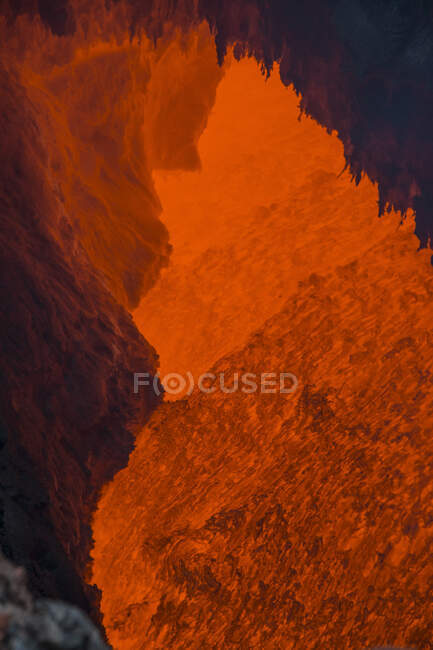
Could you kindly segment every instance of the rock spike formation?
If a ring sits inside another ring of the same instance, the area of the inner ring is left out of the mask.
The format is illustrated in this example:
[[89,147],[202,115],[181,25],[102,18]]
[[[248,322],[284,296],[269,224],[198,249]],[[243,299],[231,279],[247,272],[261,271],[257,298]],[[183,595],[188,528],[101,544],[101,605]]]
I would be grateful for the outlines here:
[[[135,34],[142,30],[156,38],[161,36],[167,23],[188,28],[207,21],[215,37],[218,56],[221,63],[229,46],[234,45],[238,56],[254,55],[267,72],[278,60],[283,84],[292,84],[302,98],[301,108],[330,130],[336,130],[344,144],[347,163],[356,181],[365,173],[379,185],[379,212],[392,207],[405,213],[408,208],[417,208],[417,231],[421,244],[425,247],[431,234],[430,202],[431,197],[430,158],[430,109],[433,89],[429,71],[432,61],[431,43],[433,38],[431,6],[421,0],[400,0],[391,4],[377,1],[310,0],[301,6],[296,2],[250,0],[234,4],[229,0],[218,2],[207,0],[153,0],[149,3],[138,0],[117,0],[107,4],[112,7],[124,6],[123,26]],[[102,6],[99,0],[84,6],[71,0],[50,12],[51,3],[44,3],[43,19],[55,31],[73,31],[81,18],[94,7]],[[36,3],[21,3],[9,9],[9,14],[36,11]],[[102,9],[91,14],[96,21],[101,21]],[[63,27],[59,28],[59,13],[63,16]]]

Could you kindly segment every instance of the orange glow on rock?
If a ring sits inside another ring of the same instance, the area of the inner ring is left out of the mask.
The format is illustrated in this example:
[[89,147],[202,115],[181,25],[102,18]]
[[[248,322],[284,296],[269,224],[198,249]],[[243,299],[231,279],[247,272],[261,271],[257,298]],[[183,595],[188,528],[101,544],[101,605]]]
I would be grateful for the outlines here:
[[197,389],[190,398],[161,406],[138,438],[128,466],[106,487],[94,520],[93,578],[102,591],[102,610],[109,639],[115,649],[164,648],[362,648],[374,645],[421,643],[430,608],[426,606],[433,573],[429,564],[431,512],[429,402],[422,390],[422,378],[431,375],[432,360],[429,330],[433,286],[428,251],[418,251],[412,214],[402,226],[398,214],[377,218],[377,188],[365,177],[357,187],[343,171],[344,161],[341,143],[310,119],[298,120],[298,98],[273,75],[267,82],[251,60],[231,64],[218,88],[216,103],[198,145],[202,169],[185,172],[154,172],[154,180],[174,249],[170,265],[133,314],[139,328],[160,353],[162,373],[218,371],[294,372],[301,382],[297,394],[203,395]]
[[344,170],[343,148],[335,134],[331,137],[310,118],[299,119],[299,99],[293,91],[283,86],[276,72],[266,81],[253,59],[233,63],[218,88],[216,104],[198,146],[202,169],[186,173],[155,170],[153,177],[163,210],[161,217],[170,234],[173,252],[169,266],[158,283],[143,299],[134,316],[139,329],[158,351],[161,362],[161,374],[191,372],[195,375],[206,371],[222,356],[245,344],[251,333],[280,309],[302,280],[312,272],[325,272],[353,259],[394,232],[398,222],[396,218],[377,219],[377,189],[366,179],[357,188]]
[[[211,0],[1,0],[0,5],[1,246],[5,281],[1,284],[3,369],[0,402],[0,541],[4,552],[26,567],[34,594],[66,598],[99,619],[99,601],[109,639],[115,649],[262,649],[353,650],[392,645],[432,649],[433,441],[431,304],[433,295],[431,250],[417,250],[432,238],[431,63],[433,59],[426,2],[385,7],[386,3],[299,3]],[[223,375],[226,387],[235,374],[290,373],[297,378],[296,391],[201,392],[196,381],[204,371]],[[172,373],[193,377],[197,385],[190,395],[154,393],[151,383],[139,395],[133,389],[135,371],[152,379],[160,366],[161,378]]]
[[86,39],[79,33],[66,40],[68,56],[59,57],[62,39],[51,36],[54,64],[51,58],[25,58],[19,73],[32,99],[47,116],[52,157],[48,162],[66,211],[80,234],[80,239],[92,264],[103,274],[104,280],[116,299],[130,309],[137,306],[142,295],[154,284],[170,256],[169,235],[159,219],[161,208],[152,178],[152,169],[195,169],[199,163],[196,145],[215,97],[216,86],[224,72],[216,64],[214,46],[204,25],[198,32],[161,40],[156,48],[148,38],[131,41],[127,34],[106,40]]

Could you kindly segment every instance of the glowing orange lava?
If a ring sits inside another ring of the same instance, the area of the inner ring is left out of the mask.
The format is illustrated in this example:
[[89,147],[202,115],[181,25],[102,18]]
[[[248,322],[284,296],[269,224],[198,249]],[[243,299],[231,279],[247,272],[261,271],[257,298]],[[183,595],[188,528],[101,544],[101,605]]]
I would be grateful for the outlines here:
[[[394,586],[404,582],[414,547],[399,522],[405,509],[405,480],[421,487],[420,455],[405,439],[419,389],[413,350],[424,349],[418,372],[429,372],[433,357],[424,344],[422,328],[427,326],[432,285],[427,251],[418,252],[412,217],[401,227],[399,214],[377,219],[377,190],[366,177],[357,188],[345,173],[341,142],[310,119],[298,120],[298,98],[274,76],[266,82],[253,61],[232,62],[218,88],[216,103],[199,144],[201,171],[154,173],[154,180],[174,249],[171,264],[133,314],[142,332],[160,353],[162,372],[199,373],[210,368],[251,371],[291,370],[301,379],[296,396],[202,395],[196,390],[188,399],[162,406],[139,437],[129,464],[105,490],[94,520],[94,580],[102,590],[102,609],[109,638],[115,649],[164,648],[354,648],[404,641],[410,627],[413,640],[422,621],[409,616],[410,598],[396,596]],[[411,584],[423,594],[433,574],[426,565],[420,577],[412,574],[403,591]],[[421,556],[431,536],[426,528],[414,543]],[[405,334],[418,320],[421,324],[410,341]],[[389,361],[401,353],[402,366]]]
[[134,315],[138,327],[157,350],[161,360],[161,374],[192,372],[196,377],[224,355],[245,344],[250,334],[270,316],[278,312],[301,280],[313,271],[324,272],[363,253],[397,228],[397,219],[377,219],[377,190],[367,179],[356,188],[346,173],[341,175],[344,166],[343,149],[336,135],[330,136],[310,118],[299,119],[299,99],[292,90],[282,86],[277,71],[267,81],[252,59],[233,63],[217,91],[217,101],[198,146],[201,163],[201,171],[154,172],[155,187],[163,207],[161,219],[167,227],[173,248],[170,264],[155,287],[144,297]]

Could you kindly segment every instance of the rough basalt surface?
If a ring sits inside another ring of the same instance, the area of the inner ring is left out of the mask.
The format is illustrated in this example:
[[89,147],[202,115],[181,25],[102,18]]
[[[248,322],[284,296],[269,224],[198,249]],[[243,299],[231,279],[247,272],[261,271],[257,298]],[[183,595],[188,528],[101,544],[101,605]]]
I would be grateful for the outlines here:
[[128,459],[134,436],[156,403],[154,394],[134,395],[132,377],[135,370],[154,372],[157,364],[157,354],[138,332],[126,310],[115,302],[105,285],[102,277],[90,264],[59,198],[52,177],[47,173],[49,120],[31,102],[15,77],[3,71],[0,75],[0,167],[0,287],[1,357],[0,540],[3,551],[9,558],[28,567],[30,588],[43,595],[67,598],[84,607],[89,606],[83,579],[91,545],[90,521],[100,489]]
[[[136,435],[160,400],[153,390],[134,395],[134,372],[154,374],[158,365],[157,353],[138,331],[126,307],[137,303],[141,294],[154,282],[169,253],[168,234],[158,218],[161,209],[151,181],[151,166],[195,168],[199,163],[194,145],[204,126],[222,70],[217,66],[209,36],[195,35],[186,43],[169,42],[156,53],[151,49],[127,44],[99,43],[95,54],[91,34],[87,42],[90,52],[80,59],[78,41],[67,44],[46,34],[45,49],[29,52],[34,25],[24,22],[17,38],[24,54],[22,61],[13,49],[14,28],[1,25],[10,40],[2,43],[3,67],[0,71],[0,323],[1,334],[0,457],[0,544],[6,556],[27,569],[31,591],[46,596],[63,598],[97,612],[98,590],[87,586],[89,554],[92,545],[91,520],[101,488],[127,463]],[[187,128],[166,130],[182,106]],[[170,70],[181,61],[181,75]],[[198,86],[200,90],[190,99],[189,89]],[[165,92],[163,80],[167,78],[170,92]]]
[[99,632],[83,613],[75,607],[58,601],[43,599],[34,599],[30,594],[26,586],[24,570],[13,566],[0,556],[0,650],[70,650],[107,650],[107,646],[103,642]]

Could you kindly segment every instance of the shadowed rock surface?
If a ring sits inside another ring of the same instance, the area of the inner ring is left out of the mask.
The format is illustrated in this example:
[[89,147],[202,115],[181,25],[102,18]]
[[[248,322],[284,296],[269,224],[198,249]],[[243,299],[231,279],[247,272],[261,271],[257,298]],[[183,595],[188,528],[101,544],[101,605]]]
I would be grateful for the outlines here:
[[133,445],[133,434],[143,424],[156,402],[154,395],[134,396],[130,379],[137,366],[153,373],[157,364],[157,354],[138,332],[126,310],[115,302],[101,276],[91,265],[77,238],[47,170],[49,158],[47,146],[50,123],[46,114],[38,112],[17,79],[3,71],[0,75],[0,161],[2,172],[0,179],[0,315],[1,322],[0,533],[1,548],[8,558],[28,569],[30,587],[41,595],[67,598],[83,607],[97,596],[82,583],[91,544],[90,520],[100,489],[127,460]]
[[[211,42],[198,34],[185,49],[172,42],[160,51],[114,46],[75,62],[73,52],[61,68],[34,57],[34,68],[18,64],[3,42],[5,69],[0,71],[0,319],[1,340],[0,451],[0,544],[6,557],[27,568],[31,590],[44,596],[60,597],[97,612],[98,591],[86,585],[86,572],[92,540],[90,524],[100,489],[127,462],[135,436],[159,401],[152,392],[138,396],[133,393],[133,372],[155,373],[159,361],[155,349],[140,335],[124,305],[136,301],[146,286],[152,284],[167,253],[167,232],[158,219],[159,207],[147,164],[195,167],[198,163],[194,142],[204,125],[221,72],[216,63]],[[152,126],[158,119],[160,133],[182,104],[189,119],[186,129],[170,131],[170,137],[157,139]],[[193,87],[205,77],[189,111],[187,84]],[[184,76],[170,71],[180,57]],[[145,108],[149,116],[146,134],[142,132]],[[165,75],[169,78],[171,93],[163,92]],[[124,103],[115,101],[116,92],[125,92]],[[116,73],[121,87],[110,86]],[[60,58],[64,43],[55,43]],[[105,114],[104,99],[111,109]]]
[[107,650],[107,646],[103,642],[99,632],[81,611],[73,606],[57,601],[41,599],[34,599],[27,590],[24,570],[13,566],[0,555],[0,650],[70,650]]

